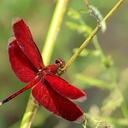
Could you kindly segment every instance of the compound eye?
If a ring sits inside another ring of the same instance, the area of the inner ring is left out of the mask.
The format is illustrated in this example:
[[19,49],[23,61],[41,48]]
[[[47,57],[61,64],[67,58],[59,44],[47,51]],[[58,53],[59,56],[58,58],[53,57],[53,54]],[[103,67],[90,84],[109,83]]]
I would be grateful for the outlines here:
[[60,62],[60,60],[58,59],[54,61],[56,62],[54,63],[59,64]]
[[55,62],[58,66],[59,65],[60,68],[64,67],[65,63],[63,59],[59,58],[60,59],[55,60]]

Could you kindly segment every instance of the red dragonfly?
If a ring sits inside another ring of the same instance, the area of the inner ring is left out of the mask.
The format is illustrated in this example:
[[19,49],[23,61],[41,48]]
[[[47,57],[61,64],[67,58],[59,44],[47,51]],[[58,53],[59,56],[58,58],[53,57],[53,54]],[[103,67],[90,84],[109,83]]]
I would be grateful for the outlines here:
[[14,36],[9,42],[8,48],[9,58],[11,65],[12,68],[16,75],[22,83],[23,82],[28,83],[27,85],[20,90],[16,92],[0,102],[0,105],[4,104],[23,92],[31,88],[32,88],[32,94],[35,99],[39,104],[43,106],[48,110],[56,115],[57,115],[67,120],[71,121],[75,121],[82,120],[83,118],[83,111],[78,105],[74,104],[71,100],[76,100],[80,101],[86,99],[86,93],[70,84],[66,81],[58,76],[58,72],[63,68],[65,63],[63,59],[57,59],[54,64],[53,64],[46,66],[44,64],[40,53],[38,48],[33,40],[31,32],[29,28],[26,24],[23,19],[19,19],[13,23],[13,28]]

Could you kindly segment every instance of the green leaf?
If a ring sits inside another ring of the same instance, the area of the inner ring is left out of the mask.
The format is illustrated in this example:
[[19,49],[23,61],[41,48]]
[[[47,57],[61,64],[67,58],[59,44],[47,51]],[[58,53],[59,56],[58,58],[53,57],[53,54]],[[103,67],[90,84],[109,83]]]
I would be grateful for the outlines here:
[[81,19],[79,18],[81,17],[79,12],[71,8],[70,8],[68,12],[68,16],[69,16],[74,19],[77,20]]

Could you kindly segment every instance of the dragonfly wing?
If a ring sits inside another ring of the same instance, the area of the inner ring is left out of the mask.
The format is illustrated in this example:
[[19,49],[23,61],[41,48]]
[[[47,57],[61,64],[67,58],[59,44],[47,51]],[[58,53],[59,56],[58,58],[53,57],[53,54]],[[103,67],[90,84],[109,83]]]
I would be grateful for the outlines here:
[[38,48],[35,43],[32,37],[32,35],[29,28],[26,24],[23,19],[20,19],[16,21],[13,24],[13,28],[14,34],[18,42],[19,47],[20,47],[23,52],[28,58],[31,62],[38,70],[42,68],[44,66],[42,58]]
[[8,48],[9,58],[11,65],[12,68],[15,73],[19,79],[23,82],[28,82],[30,81],[35,77],[37,70],[28,59],[24,54],[19,47],[15,38],[12,38],[9,42]]
[[65,98],[64,97],[60,95],[51,88],[48,84],[44,84],[43,82],[40,82],[34,86],[32,90],[32,94],[38,102],[39,104],[43,106],[48,110],[53,113],[67,120],[72,121],[83,121],[83,112],[80,108],[80,107],[76,105],[71,101],[69,99]]
[[79,101],[81,101],[85,100],[87,96],[85,92],[68,83],[68,82],[56,75],[48,74],[50,75],[46,75],[44,78],[46,82],[48,82],[51,87],[61,95],[68,98]]

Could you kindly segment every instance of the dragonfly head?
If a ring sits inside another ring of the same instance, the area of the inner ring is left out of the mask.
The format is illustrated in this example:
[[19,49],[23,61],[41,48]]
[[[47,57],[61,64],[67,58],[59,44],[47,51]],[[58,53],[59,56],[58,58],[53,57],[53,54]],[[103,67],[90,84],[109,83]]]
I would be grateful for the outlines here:
[[45,67],[39,70],[38,75],[41,76],[39,75],[44,76],[51,73],[56,74],[60,74],[58,73],[62,71],[61,70],[65,65],[65,61],[61,58],[57,58],[59,59],[55,60],[55,64],[52,64]]
[[55,60],[55,64],[57,64],[60,69],[64,67],[65,65],[65,61],[61,58],[59,58]]

